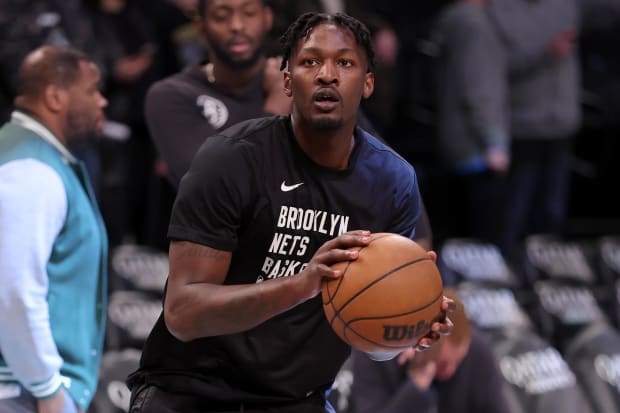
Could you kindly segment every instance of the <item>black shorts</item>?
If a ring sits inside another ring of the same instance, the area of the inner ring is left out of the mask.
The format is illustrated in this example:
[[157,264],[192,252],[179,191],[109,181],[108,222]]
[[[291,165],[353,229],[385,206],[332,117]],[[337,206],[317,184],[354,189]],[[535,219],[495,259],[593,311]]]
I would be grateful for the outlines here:
[[143,383],[132,391],[129,413],[228,413],[232,412],[255,413],[265,412],[276,413],[324,413],[332,411],[331,406],[327,403],[323,394],[316,394],[305,399],[299,401],[278,405],[262,405],[246,403],[224,403],[217,401],[211,401],[196,397],[192,395],[173,393],[168,392],[156,386]]

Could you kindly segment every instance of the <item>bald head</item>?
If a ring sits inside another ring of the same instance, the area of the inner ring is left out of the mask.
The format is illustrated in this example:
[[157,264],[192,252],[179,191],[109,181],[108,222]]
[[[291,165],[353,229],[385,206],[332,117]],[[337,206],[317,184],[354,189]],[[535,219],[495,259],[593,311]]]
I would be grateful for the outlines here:
[[80,62],[91,62],[91,59],[83,53],[75,49],[52,46],[44,46],[34,50],[27,55],[19,69],[17,77],[17,99],[35,100],[41,97],[48,86],[53,85],[62,88],[67,88],[75,82],[80,74]]

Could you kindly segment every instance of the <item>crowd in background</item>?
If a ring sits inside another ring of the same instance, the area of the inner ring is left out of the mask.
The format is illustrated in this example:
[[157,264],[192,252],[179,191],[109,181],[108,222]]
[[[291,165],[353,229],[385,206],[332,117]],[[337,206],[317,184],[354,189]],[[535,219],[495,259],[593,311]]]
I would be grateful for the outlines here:
[[[607,189],[617,175],[614,157],[619,153],[614,135],[617,131],[618,59],[612,48],[618,32],[617,15],[620,5],[614,0],[586,2],[571,1],[555,10],[541,8],[542,15],[529,18],[506,2],[464,1],[415,2],[403,1],[271,1],[276,16],[266,47],[267,55],[278,55],[278,38],[294,17],[308,10],[326,7],[348,12],[366,23],[373,33],[378,62],[376,91],[363,107],[376,132],[416,167],[437,243],[454,236],[481,236],[495,242],[502,242],[492,211],[501,210],[501,196],[497,195],[497,177],[507,174],[509,162],[497,156],[491,166],[476,163],[467,142],[487,139],[513,159],[513,166],[531,160],[530,148],[509,148],[511,142],[562,136],[547,151],[566,155],[561,158],[573,179],[565,194],[560,194],[556,221],[541,229],[564,230],[574,235],[591,235],[617,227],[617,205],[609,198]],[[209,59],[192,22],[195,0],[143,1],[138,0],[2,1],[0,27],[5,36],[0,49],[0,114],[5,121],[10,113],[16,69],[26,52],[41,44],[70,44],[92,55],[103,70],[103,91],[110,101],[106,114],[109,120],[103,140],[72,149],[88,164],[113,245],[131,242],[167,249],[166,224],[174,193],[164,178],[167,166],[159,160],[144,119],[144,97],[152,83],[181,70],[184,66]],[[579,63],[560,72],[548,68],[538,81],[555,83],[561,94],[531,82],[522,91],[510,90],[509,82],[524,76],[553,57],[535,56],[548,46],[559,62],[562,53]],[[515,98],[533,114],[518,113],[526,121],[540,122],[543,134],[520,124],[509,111],[522,111],[521,107],[508,107]],[[557,113],[539,114],[563,99]],[[523,178],[524,193],[535,192],[534,185],[525,183]],[[518,185],[512,180],[508,191],[514,192]],[[516,192],[517,199],[525,200],[523,193]],[[545,145],[534,144],[534,153]],[[514,206],[514,198],[504,202]]]

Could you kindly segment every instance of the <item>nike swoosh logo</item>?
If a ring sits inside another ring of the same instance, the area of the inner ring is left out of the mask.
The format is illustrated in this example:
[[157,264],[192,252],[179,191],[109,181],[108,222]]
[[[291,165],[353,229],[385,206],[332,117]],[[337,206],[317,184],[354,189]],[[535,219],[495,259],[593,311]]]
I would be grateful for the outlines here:
[[292,185],[286,185],[286,181],[283,181],[281,185],[281,191],[284,192],[288,192],[293,190],[299,187],[305,183],[300,183]]

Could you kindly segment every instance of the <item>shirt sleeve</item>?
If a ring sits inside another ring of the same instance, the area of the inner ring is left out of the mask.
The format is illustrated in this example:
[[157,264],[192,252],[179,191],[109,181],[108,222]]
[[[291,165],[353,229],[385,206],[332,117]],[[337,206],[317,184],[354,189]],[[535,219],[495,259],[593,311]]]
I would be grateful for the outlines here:
[[145,99],[145,117],[150,134],[161,158],[166,162],[168,169],[168,179],[177,189],[181,179],[188,170],[193,158],[206,138],[216,133],[215,129],[210,126],[206,119],[197,117],[198,110],[196,102],[191,101],[189,96],[174,88],[174,84],[163,82],[152,85]]
[[394,195],[394,217],[390,227],[386,232],[398,233],[413,240],[417,236],[416,229],[421,212],[419,187],[415,172],[412,167],[407,167],[405,172],[400,179],[395,180],[399,183],[396,187]]
[[254,191],[252,178],[255,174],[243,150],[243,143],[235,139],[219,136],[213,136],[206,141],[199,151],[188,172],[182,180],[172,211],[168,235],[170,239],[190,241],[221,250],[231,251],[236,248],[238,240],[238,231],[242,221],[245,207],[250,204]]
[[452,51],[455,55],[456,65],[461,68],[459,73],[461,77],[460,82],[463,88],[462,103],[470,128],[477,136],[485,150],[491,148],[497,148],[508,152],[507,107],[508,101],[505,57],[503,49],[484,15],[475,14],[461,19],[456,29],[450,32],[454,36],[450,40],[455,46]]
[[53,244],[66,219],[67,207],[66,193],[61,179],[53,169],[37,160],[25,159],[10,162],[0,166],[0,286],[0,314],[9,315],[0,317],[0,349],[10,371],[28,391],[38,398],[46,397],[54,393],[61,386],[60,367],[64,363],[58,352],[51,332],[47,299],[48,287],[47,263],[51,253]]

